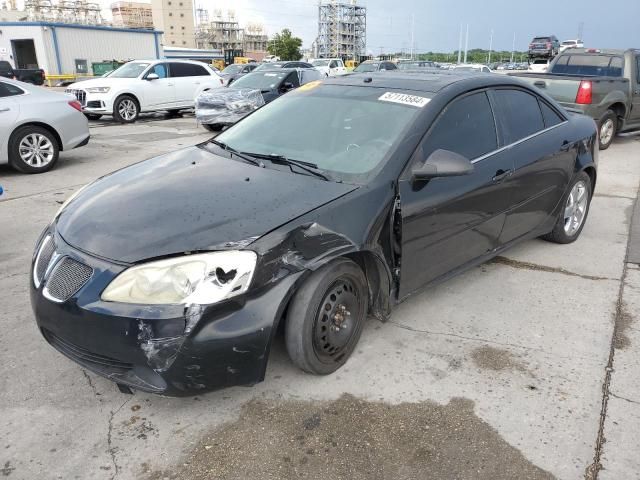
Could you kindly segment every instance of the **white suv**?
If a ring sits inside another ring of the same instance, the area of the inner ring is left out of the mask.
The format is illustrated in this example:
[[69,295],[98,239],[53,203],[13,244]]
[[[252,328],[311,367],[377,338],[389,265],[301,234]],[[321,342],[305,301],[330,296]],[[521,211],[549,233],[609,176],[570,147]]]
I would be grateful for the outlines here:
[[220,76],[204,63],[194,61],[166,60],[132,61],[122,66],[105,77],[78,82],[69,86],[66,92],[74,95],[82,105],[84,114],[90,119],[98,119],[103,115],[113,115],[114,119],[124,123],[133,123],[141,112],[165,110],[172,112],[194,107],[196,97],[204,91],[222,87],[224,82]]
[[310,62],[315,69],[319,71],[327,77],[346,75],[348,72],[342,60],[338,58],[329,58],[325,59],[315,59]]

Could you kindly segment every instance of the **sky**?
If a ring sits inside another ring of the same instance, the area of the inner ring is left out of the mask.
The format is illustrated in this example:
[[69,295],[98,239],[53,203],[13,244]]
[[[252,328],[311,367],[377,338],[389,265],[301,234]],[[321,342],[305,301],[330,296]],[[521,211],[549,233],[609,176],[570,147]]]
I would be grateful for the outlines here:
[[[640,47],[640,0],[560,0],[539,3],[531,0],[357,0],[359,5],[367,6],[367,53],[409,51],[411,46],[412,16],[415,50],[448,52],[458,49],[460,26],[469,24],[469,48],[489,48],[491,33],[493,29],[493,49],[511,51],[515,32],[515,50],[526,50],[533,36],[555,34],[560,40],[576,38],[580,23],[584,23],[583,38],[586,46],[605,48],[619,48]],[[216,8],[225,11],[232,9],[241,23],[262,22],[270,35],[287,28],[302,39],[304,47],[310,47],[317,34],[318,0],[194,0],[196,6],[208,9],[212,13]],[[107,8],[112,0],[99,0]]]

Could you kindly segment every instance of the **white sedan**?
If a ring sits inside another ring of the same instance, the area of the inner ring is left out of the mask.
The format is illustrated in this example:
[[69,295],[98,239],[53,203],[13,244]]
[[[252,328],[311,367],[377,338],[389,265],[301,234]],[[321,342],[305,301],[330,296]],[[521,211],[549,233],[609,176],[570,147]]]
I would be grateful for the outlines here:
[[132,61],[122,66],[106,77],[77,82],[69,86],[66,92],[74,95],[82,105],[84,112],[89,119],[98,119],[103,115],[112,115],[118,121],[125,123],[135,122],[141,112],[164,111],[175,112],[194,107],[196,97],[204,91],[222,87],[224,83],[223,79],[207,65],[201,62],[181,60],[152,60],[150,61]]
[[78,101],[65,94],[48,91],[42,87],[2,78],[0,82],[0,163],[8,163],[15,169],[24,173],[40,173],[50,170],[57,162],[60,152],[86,145],[90,137],[87,119],[81,112],[82,108]]

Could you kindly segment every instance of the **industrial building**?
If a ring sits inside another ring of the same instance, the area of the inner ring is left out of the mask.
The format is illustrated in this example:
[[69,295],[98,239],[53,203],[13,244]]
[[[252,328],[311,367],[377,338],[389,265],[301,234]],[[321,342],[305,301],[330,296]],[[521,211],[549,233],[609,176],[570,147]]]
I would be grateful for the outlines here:
[[148,3],[123,1],[119,1],[111,4],[112,20],[113,27],[136,28],[152,29],[154,28],[151,4]]
[[41,68],[49,75],[91,75],[91,63],[109,60],[120,60],[162,58],[163,52],[160,40],[162,32],[153,30],[116,28],[98,25],[83,25],[40,21],[42,22],[0,22],[0,60],[7,60],[16,68]]
[[352,0],[348,3],[342,3],[335,0],[329,0],[328,4],[320,2],[318,12],[318,37],[316,42],[317,54],[318,58],[332,58],[337,57],[345,60],[350,59],[358,61],[366,54],[366,7],[357,5],[356,0]]
[[154,28],[163,32],[163,37],[162,41],[163,45],[190,48],[196,48],[193,2],[193,0],[151,0],[152,12]]

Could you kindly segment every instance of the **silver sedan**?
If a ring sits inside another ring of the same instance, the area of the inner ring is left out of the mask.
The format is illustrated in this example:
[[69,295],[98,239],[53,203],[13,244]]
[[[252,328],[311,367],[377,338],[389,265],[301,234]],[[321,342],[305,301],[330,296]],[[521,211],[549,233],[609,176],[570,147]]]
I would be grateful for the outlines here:
[[61,151],[73,149],[87,144],[89,140],[89,128],[80,103],[72,97],[64,94],[48,91],[45,88],[2,78],[0,82],[0,164],[7,163],[19,171],[26,173],[39,173],[47,171],[54,167]]

